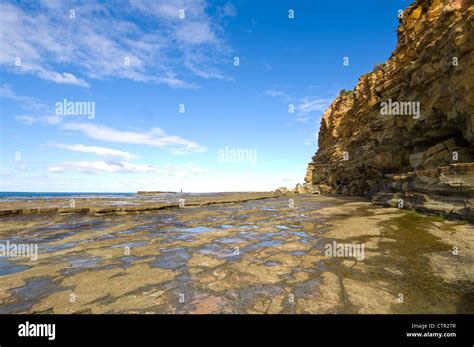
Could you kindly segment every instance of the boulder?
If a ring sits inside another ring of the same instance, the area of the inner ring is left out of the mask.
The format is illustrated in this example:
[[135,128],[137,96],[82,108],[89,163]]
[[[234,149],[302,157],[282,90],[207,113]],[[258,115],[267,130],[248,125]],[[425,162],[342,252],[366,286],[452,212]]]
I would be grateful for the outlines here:
[[284,186],[280,187],[274,191],[276,194],[281,195],[288,195],[294,193],[294,190],[291,190],[286,187],[282,187]]
[[303,184],[298,183],[295,188],[295,193],[300,194],[306,194],[307,192],[306,188],[302,185]]

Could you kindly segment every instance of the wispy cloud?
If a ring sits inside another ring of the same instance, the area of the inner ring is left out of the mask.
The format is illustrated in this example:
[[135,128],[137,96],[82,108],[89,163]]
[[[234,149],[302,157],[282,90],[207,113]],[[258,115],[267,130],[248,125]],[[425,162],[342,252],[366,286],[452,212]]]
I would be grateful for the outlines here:
[[75,172],[91,174],[112,173],[125,174],[142,173],[152,173],[158,175],[162,175],[180,178],[195,175],[212,174],[212,171],[208,169],[200,167],[192,163],[178,166],[172,165],[168,165],[164,170],[156,166],[147,164],[132,164],[127,162],[107,161],[68,161],[49,166],[47,171],[54,173],[70,173]]
[[283,98],[284,99],[288,99],[289,97],[289,96],[285,91],[276,89],[269,89],[265,91],[265,94],[266,96]]
[[0,86],[0,97],[3,98],[12,100],[17,102],[23,108],[29,110],[46,110],[50,107],[38,99],[33,97],[27,96],[23,96],[17,95],[13,89],[9,85],[5,84]]
[[[36,4],[0,2],[0,39],[2,46],[0,53],[0,66],[13,72],[35,75],[39,78],[62,84],[69,84],[85,87],[91,85],[86,79],[100,79],[121,78],[148,83],[165,84],[177,88],[195,88],[197,83],[186,81],[186,71],[182,71],[184,65],[191,74],[218,78],[222,75],[215,63],[230,50],[222,37],[223,30],[219,20],[235,15],[235,9],[230,5],[220,6],[218,14],[213,18],[206,12],[208,5],[204,0],[179,0],[171,2],[162,0],[131,0],[120,6],[96,2],[69,3],[56,1],[44,1]],[[184,10],[185,18],[179,19],[180,10]],[[19,58],[22,64],[16,64]],[[71,10],[75,11],[72,19]]]
[[273,71],[271,70],[273,69],[271,65],[267,63],[264,63],[264,64],[258,67],[261,70],[265,72]]
[[213,170],[206,169],[198,166],[192,163],[188,163],[187,165],[181,166],[168,165],[166,168],[166,174],[170,176],[179,177],[184,177],[195,174],[211,174]]
[[95,146],[87,146],[80,144],[71,145],[56,143],[52,143],[51,146],[71,151],[85,153],[92,153],[99,156],[113,157],[117,157],[121,158],[125,160],[138,159],[139,157],[128,152],[114,149],[110,148]]
[[[49,107],[38,99],[26,96],[18,96],[9,86],[0,86],[0,96],[18,101],[21,107],[29,109],[40,109],[48,115],[18,115],[14,118],[22,124],[31,125],[38,122],[51,125],[57,125],[59,129],[66,130],[77,131],[92,139],[109,142],[146,145],[168,150],[172,155],[181,155],[191,153],[202,153],[207,151],[207,147],[175,135],[168,135],[165,131],[158,127],[153,128],[148,131],[127,131],[119,130],[101,125],[90,123],[63,122],[64,118],[51,112]],[[68,150],[106,156],[117,156],[127,160],[135,158],[132,154],[108,148],[95,146],[73,145],[56,144],[55,146]]]
[[207,148],[196,143],[178,136],[168,135],[161,129],[156,127],[147,132],[131,131],[123,131],[100,125],[89,123],[63,123],[60,125],[60,129],[78,131],[87,136],[93,139],[109,142],[134,144],[145,145],[169,150],[171,154],[185,154],[195,152],[206,152]]
[[157,170],[157,168],[151,165],[143,164],[133,164],[124,162],[102,161],[79,161],[75,162],[65,162],[47,167],[50,172],[65,173],[75,172],[92,173],[102,173],[106,172],[111,173],[148,173],[153,172]]
[[23,124],[30,125],[31,125],[37,122],[38,120],[38,118],[32,116],[26,115],[18,115],[14,117],[19,122]]
[[311,119],[309,114],[316,112],[324,112],[330,104],[334,98],[323,98],[316,96],[311,96],[297,97],[282,89],[272,88],[265,91],[264,94],[267,96],[277,98],[289,105],[292,104],[294,108],[293,119],[298,122],[305,123]]
[[306,115],[312,112],[324,112],[330,104],[332,101],[332,99],[321,98],[315,97],[311,97],[307,96],[300,100],[299,104],[297,106],[297,110],[300,115]]
[[237,10],[231,2],[228,2],[222,6],[217,8],[217,15],[218,17],[224,19],[222,18],[230,17],[232,18],[236,16],[237,14]]
[[56,124],[60,123],[62,120],[60,116],[55,115],[50,106],[36,98],[28,96],[23,96],[16,94],[14,90],[8,85],[5,84],[0,86],[0,98],[8,99],[15,101],[20,108],[27,110],[30,114],[14,115],[15,120],[23,124],[30,125],[35,123]]

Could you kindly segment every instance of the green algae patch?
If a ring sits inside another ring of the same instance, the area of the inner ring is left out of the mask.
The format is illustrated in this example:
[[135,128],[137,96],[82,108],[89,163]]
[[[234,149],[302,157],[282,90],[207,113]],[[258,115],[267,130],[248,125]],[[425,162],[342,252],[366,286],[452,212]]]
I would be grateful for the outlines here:
[[452,246],[445,243],[441,242],[439,238],[431,234],[429,231],[433,226],[433,222],[443,222],[444,220],[439,217],[425,216],[415,212],[409,211],[404,212],[402,215],[394,218],[384,223],[382,235],[388,238],[394,239],[402,243],[403,247],[396,247],[401,256],[412,255],[414,260],[424,253],[435,252],[448,251],[452,250]]
[[[434,227],[434,223],[444,222],[443,218],[422,215],[411,211],[403,211],[403,214],[383,223],[382,238],[378,245],[378,251],[381,255],[369,260],[368,264],[380,269],[380,265],[386,268],[395,270],[398,275],[392,276],[384,276],[385,272],[380,272],[374,277],[391,282],[391,290],[398,298],[392,306],[393,312],[400,313],[418,312],[427,313],[454,313],[458,311],[457,304],[462,298],[459,292],[461,288],[456,283],[448,284],[432,270],[429,261],[429,255],[440,253],[444,255],[455,257],[452,253],[453,246],[444,242],[428,231]],[[384,242],[385,238],[394,240],[397,242]],[[446,228],[453,228],[453,225],[446,225]]]

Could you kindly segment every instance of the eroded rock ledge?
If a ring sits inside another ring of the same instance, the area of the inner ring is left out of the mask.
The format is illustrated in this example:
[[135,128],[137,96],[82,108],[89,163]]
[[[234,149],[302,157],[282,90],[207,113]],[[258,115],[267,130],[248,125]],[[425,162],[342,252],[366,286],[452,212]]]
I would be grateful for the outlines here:
[[[404,11],[399,25],[397,46],[388,61],[378,66],[371,72],[362,76],[353,91],[342,91],[323,114],[319,135],[319,148],[308,167],[304,186],[299,186],[300,191],[371,196],[376,203],[397,205],[401,202],[407,207],[457,216],[474,220],[474,215],[470,207],[473,203],[474,181],[474,150],[473,146],[474,128],[474,32],[473,28],[474,6],[463,0],[417,0]],[[389,115],[382,113],[382,105],[402,102],[418,103],[419,114]]]
[[49,214],[75,214],[77,213],[99,215],[120,215],[144,213],[155,212],[160,210],[193,207],[199,207],[220,204],[236,204],[251,201],[270,199],[279,196],[272,192],[243,192],[241,193],[221,193],[213,195],[198,196],[178,195],[169,202],[163,202],[145,201],[139,198],[138,193],[135,198],[127,201],[133,205],[121,206],[116,206],[114,199],[108,198],[74,198],[74,207],[68,207],[70,199],[36,199],[25,201],[21,200],[11,201],[2,201],[0,198],[0,217],[14,215]]

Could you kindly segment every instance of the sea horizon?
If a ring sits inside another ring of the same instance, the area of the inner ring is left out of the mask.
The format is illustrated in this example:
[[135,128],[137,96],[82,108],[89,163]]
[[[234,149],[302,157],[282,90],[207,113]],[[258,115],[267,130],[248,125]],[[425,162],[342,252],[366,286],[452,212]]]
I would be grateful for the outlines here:
[[83,195],[133,195],[137,192],[49,192],[45,191],[41,192],[25,191],[0,191],[0,197],[10,197],[33,196],[60,196]]
[[[60,197],[83,196],[115,196],[119,197],[126,196],[132,196],[139,195],[138,192],[38,192],[26,191],[22,192],[16,191],[0,191],[0,198],[25,197]],[[233,191],[219,192],[215,191],[201,192],[172,192],[166,191],[168,192],[156,192],[155,194],[165,195],[170,194],[181,194],[196,195],[215,194],[234,193],[257,192],[264,192],[262,191]]]

